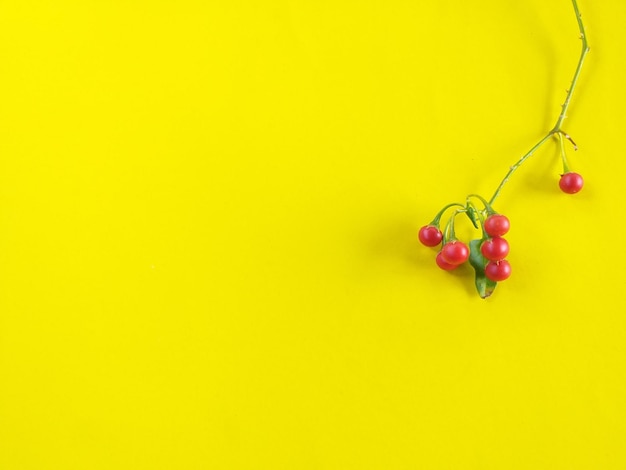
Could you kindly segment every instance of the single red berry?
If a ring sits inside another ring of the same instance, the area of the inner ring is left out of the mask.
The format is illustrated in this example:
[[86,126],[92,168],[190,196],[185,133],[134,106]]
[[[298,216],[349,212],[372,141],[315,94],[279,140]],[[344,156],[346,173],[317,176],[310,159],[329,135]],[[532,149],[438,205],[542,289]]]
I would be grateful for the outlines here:
[[580,174],[573,172],[569,172],[562,175],[559,181],[559,185],[561,190],[566,193],[570,194],[574,194],[578,192],[582,189],[584,182],[582,177]]
[[439,252],[436,257],[436,264],[443,270],[450,271],[455,269],[459,266],[458,265],[454,265],[447,262],[443,259],[442,254],[443,253]]
[[509,245],[507,241],[503,238],[499,237],[494,237],[484,241],[481,246],[481,252],[485,258],[491,261],[496,261],[503,260],[508,255],[509,251]]
[[500,260],[498,261],[491,261],[486,265],[485,270],[485,274],[487,278],[495,282],[503,281],[507,279],[511,274],[511,268],[510,263],[506,260]]
[[441,231],[436,226],[432,225],[428,225],[421,228],[418,235],[420,242],[424,245],[429,247],[433,247],[438,245],[441,243],[443,236]]
[[487,218],[484,223],[484,228],[487,234],[493,237],[498,236],[503,236],[508,232],[510,228],[510,224],[509,220],[505,215],[495,214],[488,217]]
[[445,244],[442,249],[441,254],[443,260],[450,264],[455,265],[459,265],[466,261],[469,257],[469,249],[465,243],[455,240]]

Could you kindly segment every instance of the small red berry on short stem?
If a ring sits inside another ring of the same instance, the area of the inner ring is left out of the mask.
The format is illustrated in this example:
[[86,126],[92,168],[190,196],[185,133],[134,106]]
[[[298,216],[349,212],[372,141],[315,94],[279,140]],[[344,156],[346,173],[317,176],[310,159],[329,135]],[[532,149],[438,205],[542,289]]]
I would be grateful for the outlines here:
[[499,214],[495,214],[488,216],[484,223],[484,229],[487,234],[492,237],[505,235],[510,229],[510,224],[509,220],[506,216]]
[[490,261],[485,267],[485,274],[487,278],[495,282],[503,281],[509,278],[511,274],[511,268],[510,263],[506,260],[502,260],[498,261]]
[[481,252],[483,256],[487,259],[491,261],[496,261],[503,260],[508,255],[509,251],[509,245],[507,241],[503,238],[499,237],[494,237],[484,241],[481,246]]
[[445,244],[440,252],[443,260],[452,265],[459,265],[463,263],[468,260],[470,254],[469,249],[466,244],[462,242],[457,240],[453,240]]
[[439,228],[433,225],[426,225],[420,229],[418,235],[420,242],[424,245],[428,247],[433,247],[438,245],[442,242],[443,235]]
[[577,173],[573,172],[569,172],[562,174],[559,183],[560,189],[564,192],[568,194],[574,194],[580,191],[583,187],[584,181],[581,175]]

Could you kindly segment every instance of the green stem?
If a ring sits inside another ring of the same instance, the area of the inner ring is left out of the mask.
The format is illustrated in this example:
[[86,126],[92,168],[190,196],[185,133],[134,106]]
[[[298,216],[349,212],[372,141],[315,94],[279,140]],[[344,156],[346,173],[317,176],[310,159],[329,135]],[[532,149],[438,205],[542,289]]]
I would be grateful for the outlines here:
[[561,132],[558,135],[559,141],[560,153],[563,165],[563,172],[564,174],[569,172],[570,171],[566,155],[564,142],[564,138]]
[[489,215],[496,213],[495,211],[487,200],[481,196],[477,194],[469,194],[467,197],[468,199],[473,197],[479,199],[483,204],[485,208],[485,209]]
[[460,207],[464,208],[466,207],[462,204],[458,203],[450,203],[445,206],[436,214],[434,218],[430,223],[429,225],[433,225],[434,226],[439,227],[440,219],[447,209],[457,206]]
[[567,115],[567,111],[583,65],[586,56],[589,51],[589,48],[582,18],[577,4],[577,0],[572,0],[572,1],[576,16],[582,41],[582,51],[573,77],[572,82],[567,94],[566,99],[562,106],[562,111],[558,118],[556,123],[552,132],[555,133],[560,131],[562,123]]
[[507,183],[510,177],[517,169],[525,161],[539,148],[548,140],[553,136],[553,132],[551,131],[537,143],[511,167],[499,185],[488,203],[492,206],[500,193],[505,184]]
[[448,221],[446,225],[445,229],[443,233],[443,242],[444,246],[448,241],[456,240],[456,236],[454,228],[454,224],[456,216],[461,213],[465,212],[465,210],[456,210],[452,215]]
[[[538,149],[554,135],[558,134],[561,139],[564,133],[561,128],[563,122],[567,115],[567,112],[570,105],[572,96],[577,84],[584,61],[589,49],[583,21],[577,4],[577,0],[572,0],[572,2],[576,16],[582,42],[582,48],[578,63],[576,67],[572,81],[565,100],[561,108],[561,112],[554,127],[536,144],[511,167],[497,188],[490,200],[488,204],[493,205],[494,201],[498,198],[503,187],[508,181],[511,176],[523,162],[527,160]],[[568,141],[572,139],[567,135]]]

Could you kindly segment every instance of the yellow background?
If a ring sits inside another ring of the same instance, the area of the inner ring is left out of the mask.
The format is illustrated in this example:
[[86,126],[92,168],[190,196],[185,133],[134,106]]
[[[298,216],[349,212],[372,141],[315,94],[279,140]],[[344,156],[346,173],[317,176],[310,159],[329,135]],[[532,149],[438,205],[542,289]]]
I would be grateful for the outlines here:
[[626,337],[623,214],[626,207],[624,142],[626,2],[580,0],[591,48],[565,127],[581,148],[569,161],[587,180],[583,192],[571,197],[558,192],[559,158],[551,141],[516,173],[495,207],[510,217],[513,276],[485,302],[475,295],[470,267],[450,275],[434,266],[435,251],[418,245],[415,233],[442,206],[475,191],[489,197],[509,167],[553,125],[579,56],[578,30],[569,1],[307,1],[285,0],[199,1],[26,1],[0,2],[0,469],[626,469]]

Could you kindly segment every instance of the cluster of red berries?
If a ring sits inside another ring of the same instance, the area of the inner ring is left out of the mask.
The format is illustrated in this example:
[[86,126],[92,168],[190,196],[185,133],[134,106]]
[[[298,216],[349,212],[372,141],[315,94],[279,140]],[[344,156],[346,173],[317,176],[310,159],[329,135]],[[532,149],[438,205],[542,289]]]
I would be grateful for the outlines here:
[[501,238],[510,230],[510,222],[505,215],[495,214],[488,217],[484,223],[484,231],[491,237],[481,243],[481,252],[484,257],[489,260],[485,267],[485,274],[488,279],[497,282],[505,280],[511,275],[511,267],[509,263],[505,258],[509,252],[509,245],[505,238]]
[[[511,267],[509,262],[505,259],[509,252],[509,243],[502,237],[510,230],[510,222],[506,216],[498,214],[493,214],[486,218],[483,225],[484,231],[488,237],[482,243],[480,247],[481,253],[487,261],[485,268],[485,276],[495,282],[506,280],[511,274]],[[442,269],[448,271],[454,270],[468,260],[470,255],[470,250],[466,244],[456,239],[452,239],[446,242],[436,257],[436,264]],[[428,225],[421,228],[418,235],[421,243],[426,246],[431,247],[439,246],[443,239],[443,234],[436,225]]]
[[[419,241],[428,248],[442,246],[436,257],[436,263],[442,270],[451,271],[468,261],[475,272],[475,283],[479,296],[484,299],[492,294],[498,282],[508,279],[511,274],[511,267],[506,258],[509,252],[509,244],[503,237],[510,230],[510,223],[507,217],[496,212],[493,208],[494,202],[513,173],[538,149],[554,137],[558,138],[563,169],[559,182],[560,189],[566,194],[575,194],[583,190],[584,180],[580,174],[570,171],[566,155],[565,139],[573,145],[575,151],[578,147],[574,141],[562,128],[585,56],[589,51],[585,29],[576,0],[572,0],[583,45],[577,67],[559,116],[554,127],[513,165],[510,168],[488,201],[478,194],[469,194],[464,203],[454,202],[446,205],[437,213],[430,223],[419,230]],[[456,216],[461,214],[467,215],[474,228],[482,232],[480,238],[473,239],[466,244],[456,238],[454,226]],[[454,207],[454,212],[450,214],[443,230],[440,230],[440,222],[445,213]]]

